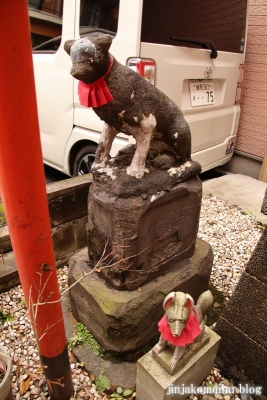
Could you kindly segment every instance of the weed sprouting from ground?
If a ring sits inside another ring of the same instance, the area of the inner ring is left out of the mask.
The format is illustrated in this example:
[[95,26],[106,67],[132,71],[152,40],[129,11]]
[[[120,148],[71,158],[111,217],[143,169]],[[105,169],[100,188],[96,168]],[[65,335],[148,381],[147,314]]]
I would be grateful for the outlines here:
[[110,385],[110,380],[104,375],[105,369],[104,370],[103,349],[93,336],[83,324],[79,322],[75,327],[76,331],[75,335],[71,338],[68,347],[69,350],[72,350],[74,346],[88,345],[91,349],[99,358],[102,366],[102,370],[98,376],[96,377],[95,382],[96,386],[99,391],[103,392],[108,389],[109,389]]
[[85,345],[89,345],[92,350],[96,355],[100,356],[101,354],[101,347],[98,342],[97,342],[93,336],[82,323],[79,322],[75,327],[76,331],[76,334],[71,338],[68,346],[69,350],[72,350],[74,346]]
[[105,376],[103,371],[96,377],[95,382],[95,384],[98,390],[103,393],[106,390],[110,388],[110,379]]

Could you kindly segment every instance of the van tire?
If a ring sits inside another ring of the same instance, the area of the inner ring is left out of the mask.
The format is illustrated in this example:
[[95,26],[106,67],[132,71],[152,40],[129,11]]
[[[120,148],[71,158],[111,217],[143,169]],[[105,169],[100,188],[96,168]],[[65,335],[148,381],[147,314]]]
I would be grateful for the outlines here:
[[93,163],[95,159],[95,154],[97,147],[98,146],[89,145],[84,147],[77,153],[77,154],[74,161],[73,170],[73,176],[85,175],[91,172],[91,168]]

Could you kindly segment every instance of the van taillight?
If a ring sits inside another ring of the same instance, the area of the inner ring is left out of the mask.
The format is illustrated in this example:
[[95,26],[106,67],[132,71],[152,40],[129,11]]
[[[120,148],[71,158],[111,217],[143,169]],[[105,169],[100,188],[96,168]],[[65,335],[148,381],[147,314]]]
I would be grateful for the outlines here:
[[137,58],[128,58],[127,61],[127,66],[132,69],[136,72],[138,73],[147,80],[153,85],[155,85],[156,68],[156,64],[154,60],[153,59]]
[[237,85],[236,96],[235,100],[235,104],[240,104],[242,100],[242,94],[244,87],[244,78],[246,66],[244,64],[240,64],[239,69],[239,73]]

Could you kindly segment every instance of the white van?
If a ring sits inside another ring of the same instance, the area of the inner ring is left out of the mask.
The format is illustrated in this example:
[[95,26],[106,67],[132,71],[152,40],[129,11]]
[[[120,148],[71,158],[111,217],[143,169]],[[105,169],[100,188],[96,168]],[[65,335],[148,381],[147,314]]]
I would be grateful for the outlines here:
[[[77,92],[78,82],[70,74],[71,60],[63,48],[65,40],[79,38],[81,34],[87,36],[110,32],[114,37],[110,51],[119,62],[134,69],[155,85],[176,103],[183,113],[190,126],[192,138],[192,158],[200,162],[203,171],[222,165],[230,160],[233,152],[240,115],[240,106],[244,73],[248,6],[247,0],[114,0],[64,0],[62,28],[62,36],[39,46],[33,50],[33,57],[41,138],[44,163],[53,167],[71,176],[89,172],[102,129],[103,123],[92,110],[80,105]],[[126,144],[135,142],[134,138],[121,134],[115,138],[110,156],[112,157]]]

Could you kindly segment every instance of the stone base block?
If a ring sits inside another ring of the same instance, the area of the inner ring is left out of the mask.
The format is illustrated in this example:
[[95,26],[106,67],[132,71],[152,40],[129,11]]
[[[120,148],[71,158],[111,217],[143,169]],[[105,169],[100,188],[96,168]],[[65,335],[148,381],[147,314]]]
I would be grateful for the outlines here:
[[[101,265],[113,266],[101,269],[101,275],[110,285],[119,290],[134,290],[153,279],[164,273],[180,261],[193,255],[197,236],[201,203],[202,184],[197,176],[175,186],[170,186],[168,191],[163,189],[150,193],[148,188],[146,193],[138,193],[140,183],[135,180],[137,194],[129,197],[125,197],[128,175],[120,183],[124,183],[123,192],[116,196],[115,189],[119,184],[116,179],[113,183],[114,191],[107,188],[100,182],[94,181],[91,186],[88,201],[88,248],[90,265],[94,266],[101,260]],[[144,181],[150,181],[151,176],[145,175]]]
[[189,293],[196,301],[200,294],[207,289],[209,281],[213,260],[212,250],[209,244],[199,238],[196,242],[196,248],[193,256],[188,259],[179,262],[165,274],[147,283],[140,288],[132,291],[122,291],[112,288],[100,277],[99,273],[94,272],[78,282],[81,277],[89,272],[87,247],[70,259],[69,285],[76,283],[70,291],[72,310],[79,321],[83,323],[106,350],[123,355],[127,355],[127,359],[159,336],[158,327],[158,322],[162,317],[164,313],[162,304],[165,297],[170,291],[181,291]]
[[186,364],[181,366],[181,369],[178,370],[175,375],[170,375],[153,357],[151,351],[137,361],[137,366],[136,400],[140,400],[181,400],[185,399],[200,386],[210,372],[213,365],[220,342],[220,338],[217,334],[207,327],[205,327],[205,332],[210,336],[210,340],[190,358]]

